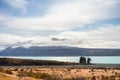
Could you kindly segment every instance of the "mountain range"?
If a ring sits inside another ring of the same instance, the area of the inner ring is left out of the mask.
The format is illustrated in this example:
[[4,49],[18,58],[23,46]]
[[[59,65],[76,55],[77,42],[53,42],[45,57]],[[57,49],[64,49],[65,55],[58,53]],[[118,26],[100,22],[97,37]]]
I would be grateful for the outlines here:
[[0,56],[120,56],[120,49],[106,49],[90,48],[80,48],[76,47],[62,46],[33,46],[28,48],[22,47],[17,47],[15,48],[9,47],[5,49],[0,52]]

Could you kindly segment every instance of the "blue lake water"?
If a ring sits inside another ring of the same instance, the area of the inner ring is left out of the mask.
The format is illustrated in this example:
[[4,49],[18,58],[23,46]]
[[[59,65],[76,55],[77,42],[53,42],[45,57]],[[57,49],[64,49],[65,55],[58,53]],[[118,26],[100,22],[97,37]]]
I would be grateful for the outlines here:
[[[49,57],[44,56],[46,57],[43,56],[41,57],[42,56],[38,57],[40,56],[35,57],[27,56],[29,57],[21,56],[0,56],[0,57],[5,58],[5,57],[10,58],[14,58],[27,59],[41,60],[55,60],[59,61],[72,62],[79,62],[80,56],[70,56],[58,57],[60,56],[56,57],[52,57],[51,56]],[[116,64],[120,64],[120,56],[90,56],[91,60],[92,58],[92,63],[105,63]],[[86,55],[86,57],[87,57],[87,56]]]

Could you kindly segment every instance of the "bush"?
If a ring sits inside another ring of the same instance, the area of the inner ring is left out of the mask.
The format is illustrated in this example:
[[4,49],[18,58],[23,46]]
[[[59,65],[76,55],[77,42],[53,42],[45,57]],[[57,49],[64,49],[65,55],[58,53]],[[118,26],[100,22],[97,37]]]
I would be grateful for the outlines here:
[[90,79],[92,80],[96,80],[96,77],[94,76]]
[[4,72],[4,69],[0,67],[0,72]]
[[4,72],[7,74],[12,74],[12,71],[10,70],[5,70]]
[[65,78],[67,79],[63,79],[66,80],[86,80],[83,78]]
[[16,71],[18,71],[18,68],[13,69]]
[[50,80],[59,80],[59,79],[52,76],[46,73],[39,73],[27,72],[19,72],[18,76],[21,77],[31,77],[39,79]]

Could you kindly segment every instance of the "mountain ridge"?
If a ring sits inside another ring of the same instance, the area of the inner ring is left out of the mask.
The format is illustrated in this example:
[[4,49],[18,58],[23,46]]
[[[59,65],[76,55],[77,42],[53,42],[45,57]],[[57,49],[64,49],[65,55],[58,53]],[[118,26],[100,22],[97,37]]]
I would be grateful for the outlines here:
[[0,52],[0,56],[120,56],[120,49],[108,49],[102,48],[104,49],[100,48],[102,49],[98,48],[80,48],[76,47],[64,46],[32,46],[28,48],[22,47],[17,47],[15,48],[9,47],[5,49]]

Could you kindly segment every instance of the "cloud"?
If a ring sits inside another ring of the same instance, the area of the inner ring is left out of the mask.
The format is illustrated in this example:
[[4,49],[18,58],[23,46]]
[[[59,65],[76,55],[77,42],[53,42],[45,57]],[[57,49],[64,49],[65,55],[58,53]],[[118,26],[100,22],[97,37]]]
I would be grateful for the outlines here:
[[22,46],[26,47],[35,46],[73,46],[77,47],[92,48],[120,48],[120,36],[119,38],[120,34],[120,25],[115,26],[113,25],[107,25],[109,26],[104,26],[99,28],[95,30],[85,31],[78,32],[72,31],[63,32],[58,35],[54,36],[45,36],[47,37],[38,36],[26,37],[14,35],[6,34],[0,34],[0,38],[1,38],[0,42],[0,46],[1,50],[2,48],[10,46],[15,47]]
[[18,9],[22,10],[23,14],[26,10],[26,7],[28,3],[28,1],[26,0],[13,0],[15,1],[11,0],[3,0],[3,1],[12,7]]
[[111,25],[105,26],[104,26],[94,30],[86,31],[77,32],[73,31],[64,32],[59,35],[59,37],[63,37],[67,39],[68,41],[64,42],[68,44],[69,41],[69,44],[69,45],[81,47],[85,47],[96,48],[120,48],[120,42],[119,44],[120,38],[117,36],[120,36],[120,25],[116,26]]
[[30,37],[26,37],[15,35],[10,34],[6,34],[0,33],[1,40],[0,41],[0,46],[1,50],[2,48],[11,46],[14,47],[25,46],[23,47],[35,46],[39,45],[38,46],[43,44],[44,43],[45,45],[44,40],[46,42],[50,42],[48,41],[49,39],[48,38],[40,36]]
[[[120,18],[119,13],[120,15],[120,11],[118,10],[120,7],[120,1],[118,0],[85,0],[79,0],[73,1],[65,0],[67,1],[62,1],[57,3],[50,7],[45,15],[41,17],[33,17],[25,18],[12,17],[8,20],[5,21],[4,25],[5,25],[12,28],[23,29],[29,29],[34,30],[32,29],[39,30],[70,30],[76,28],[83,27],[85,25],[94,23],[98,21],[110,19],[116,18]],[[22,0],[21,5],[20,8],[26,8],[21,6],[23,6],[27,3],[26,0]],[[17,2],[21,1],[21,0],[15,0],[17,4]],[[12,4],[12,1],[10,0],[8,1],[11,1]],[[19,8],[19,5],[18,6]]]
[[67,39],[63,39],[53,37],[53,38],[50,39],[53,41],[65,41]]
[[[52,35],[48,35],[49,33],[43,37],[44,36],[32,36],[28,37],[22,36],[23,34],[20,36],[19,35],[5,34],[0,33],[0,39],[1,37],[0,44],[0,48],[3,49],[4,47],[11,46],[15,47],[19,46],[23,46],[27,47],[32,46],[48,46],[61,45],[81,47],[87,47],[94,48],[92,47],[99,48],[120,48],[120,37],[119,39],[120,33],[120,25],[114,26],[116,25],[112,25],[102,26],[93,30],[82,31],[82,30],[78,32],[78,30],[76,31],[71,31],[75,29],[80,29],[78,28],[83,27],[88,24],[92,24],[101,21],[106,21],[110,19],[113,19],[120,18],[119,13],[120,15],[119,7],[120,9],[120,1],[118,0],[72,0],[63,0],[59,1],[56,1],[58,2],[52,5],[54,6],[49,7],[48,11],[46,11],[45,15],[36,17],[16,17],[2,14],[1,12],[0,15],[0,27],[2,24],[2,28],[5,27],[5,28],[9,27],[9,29],[21,30],[24,32],[30,31],[37,34],[40,34],[34,31],[39,31],[43,31],[43,35],[45,31],[53,31],[54,36]],[[5,0],[8,4],[15,8],[25,11],[28,3],[27,0],[16,0],[13,2],[10,0]],[[58,31],[59,33],[56,32]]]

